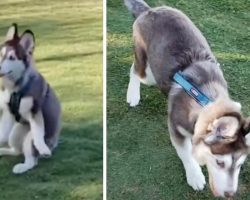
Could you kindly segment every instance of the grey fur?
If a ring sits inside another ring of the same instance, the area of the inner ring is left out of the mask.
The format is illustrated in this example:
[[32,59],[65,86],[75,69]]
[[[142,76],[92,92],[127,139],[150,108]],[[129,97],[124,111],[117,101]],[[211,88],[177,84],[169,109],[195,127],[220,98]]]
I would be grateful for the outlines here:
[[32,73],[29,73],[29,78],[33,77],[32,84],[28,91],[27,92],[24,96],[25,97],[32,97],[34,102],[34,105],[32,109],[32,113],[35,114],[40,110],[42,111],[43,116],[44,120],[45,132],[45,141],[48,146],[52,150],[57,146],[60,129],[61,123],[60,125],[61,119],[61,107],[59,102],[53,90],[50,86],[45,80],[42,75],[35,70],[32,70]]
[[[17,85],[17,91],[32,78],[31,84],[29,87],[28,91],[26,91],[23,97],[32,97],[34,105],[32,109],[32,113],[35,114],[40,110],[42,111],[44,121],[45,131],[45,142],[52,151],[57,145],[61,126],[61,107],[59,101],[56,96],[53,90],[43,77],[33,66],[29,66],[24,75],[25,82],[19,83],[22,85]],[[35,155],[38,156],[37,151],[33,145],[34,149]]]
[[[23,94],[22,98],[28,97],[32,97],[33,101],[33,106],[31,111],[34,116],[38,111],[41,111],[43,116],[45,133],[44,139],[51,151],[57,146],[61,127],[61,108],[60,103],[53,90],[40,73],[36,70],[35,66],[35,62],[31,54],[26,56],[29,56],[27,66],[25,71],[20,82],[16,82],[16,79],[11,79],[7,76],[2,78],[2,86],[4,91],[6,89],[13,92],[18,92],[28,84],[30,84],[27,91]],[[13,47],[17,48],[19,52],[25,51],[19,46],[20,40],[19,36],[17,36],[11,40],[5,42],[1,47],[6,47],[6,51],[12,51]],[[38,153],[33,144],[34,151],[34,155],[38,157]],[[33,34],[32,31],[27,31],[23,33]],[[24,52],[20,55],[24,56]],[[22,120],[26,123],[25,120]],[[23,59],[23,57],[20,58]]]
[[[192,118],[188,117],[193,113],[193,110],[201,109],[200,105],[196,106],[196,102],[191,98],[177,85],[172,80],[173,74],[179,70],[183,71],[183,75],[212,99],[216,99],[219,95],[224,94],[227,96],[227,84],[224,78],[221,70],[205,38],[199,30],[188,17],[179,10],[170,7],[162,6],[164,7],[151,8],[147,11],[142,13],[134,22],[133,29],[135,56],[135,70],[142,79],[145,75],[146,63],[149,63],[153,74],[159,88],[169,99],[168,103],[169,107],[169,119],[176,138],[181,142],[183,137],[176,128],[177,123],[192,134],[194,130],[194,125],[197,118],[198,114],[194,114]],[[217,85],[221,85],[218,89]],[[194,109],[193,106],[198,107]]]
[[[187,182],[195,190],[200,190],[204,189],[205,183],[205,178],[200,166],[206,164],[208,169],[210,186],[214,194],[224,197],[232,196],[237,190],[238,177],[234,177],[229,186],[223,178],[223,184],[215,186],[213,182],[214,178],[221,178],[215,175],[218,166],[213,166],[214,162],[210,162],[211,159],[215,159],[215,155],[226,155],[231,154],[235,157],[235,153],[240,152],[242,156],[250,144],[249,137],[244,137],[250,130],[244,126],[245,122],[241,113],[241,105],[230,99],[228,92],[227,84],[224,78],[222,71],[205,38],[200,31],[187,16],[180,11],[170,7],[147,8],[140,13],[138,7],[142,6],[144,1],[130,0],[130,6],[128,6],[132,13],[138,15],[133,26],[134,49],[135,55],[134,63],[131,68],[130,79],[127,94],[127,102],[132,106],[139,104],[140,94],[140,81],[146,80],[152,76],[150,71],[146,67],[150,67],[157,86],[168,98],[168,125],[171,141],[183,163],[186,173]],[[214,144],[205,144],[204,139],[208,137],[214,127],[214,122],[224,116],[229,116],[234,117],[236,121],[235,128],[230,134],[230,138],[225,138],[219,141],[217,139]],[[173,75],[178,71],[182,71],[183,76],[211,99],[213,102],[203,107],[200,105],[183,90],[181,86],[177,84],[173,81]],[[235,159],[228,177],[235,171]],[[228,176],[229,170],[224,174],[224,178]]]

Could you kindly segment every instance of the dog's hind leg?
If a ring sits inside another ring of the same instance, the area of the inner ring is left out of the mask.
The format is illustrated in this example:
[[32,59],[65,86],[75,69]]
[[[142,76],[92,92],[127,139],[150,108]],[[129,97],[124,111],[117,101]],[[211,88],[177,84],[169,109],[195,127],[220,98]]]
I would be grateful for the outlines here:
[[[186,176],[188,184],[195,190],[203,190],[206,183],[205,178],[201,170],[201,168],[197,162],[194,158],[192,154],[192,145],[191,138],[189,138],[184,136],[181,138],[177,138],[176,134],[171,127],[170,122],[169,124],[169,128],[171,141],[176,150],[176,151],[184,166],[186,172]],[[185,132],[183,135],[186,134]]]
[[140,98],[140,82],[147,85],[155,85],[156,83],[155,79],[151,70],[150,66],[147,62],[147,58],[146,53],[143,47],[143,45],[140,38],[139,40],[135,39],[135,60],[131,67],[130,72],[130,78],[127,93],[127,103],[129,103],[131,107],[133,107],[139,104]]
[[18,174],[24,173],[25,172],[31,169],[36,166],[38,162],[38,158],[36,157],[34,152],[33,141],[31,132],[29,132],[26,136],[23,143],[23,152],[25,159],[24,163],[20,163],[15,165],[13,169],[13,173]]
[[134,38],[135,42],[134,49],[135,55],[135,59],[130,69],[130,78],[127,91],[127,104],[128,102],[131,107],[134,107],[138,105],[140,100],[140,80],[139,76],[143,76],[145,75],[146,63],[146,56],[145,52],[138,42],[138,44],[137,45],[136,38],[137,35],[135,34]]
[[28,125],[23,125],[19,123],[15,123],[10,133],[8,143],[9,147],[4,148],[0,148],[0,155],[10,155],[14,156],[18,155],[22,153],[22,145],[25,137],[29,129]]

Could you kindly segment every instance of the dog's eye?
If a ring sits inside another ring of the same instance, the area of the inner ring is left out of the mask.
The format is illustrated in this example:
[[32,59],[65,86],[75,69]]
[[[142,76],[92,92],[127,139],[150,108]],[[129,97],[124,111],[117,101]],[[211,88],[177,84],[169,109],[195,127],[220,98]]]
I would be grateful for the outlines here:
[[9,58],[9,60],[14,61],[15,59],[16,58],[12,55],[10,55]]
[[225,167],[225,163],[222,161],[216,160],[216,164],[221,168],[224,168]]

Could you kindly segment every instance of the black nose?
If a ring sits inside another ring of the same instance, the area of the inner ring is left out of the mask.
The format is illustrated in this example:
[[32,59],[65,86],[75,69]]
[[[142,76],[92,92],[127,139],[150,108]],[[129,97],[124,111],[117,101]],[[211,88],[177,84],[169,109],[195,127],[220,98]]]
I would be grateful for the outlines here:
[[230,191],[228,191],[224,193],[224,196],[228,198],[231,197],[235,196],[234,195],[234,192]]

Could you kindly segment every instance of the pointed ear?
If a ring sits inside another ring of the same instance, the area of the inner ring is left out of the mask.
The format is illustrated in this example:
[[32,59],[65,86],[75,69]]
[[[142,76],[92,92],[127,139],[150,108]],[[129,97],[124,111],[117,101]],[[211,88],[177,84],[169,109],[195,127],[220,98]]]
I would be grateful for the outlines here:
[[15,38],[18,38],[18,28],[16,23],[13,23],[9,28],[6,35],[5,40],[6,41],[11,40]]
[[24,49],[28,55],[32,55],[33,52],[35,47],[35,40],[34,33],[30,30],[26,30],[22,35],[20,38],[20,42],[19,42],[20,44]]
[[244,124],[244,128],[243,126],[245,137],[245,142],[246,146],[250,147],[250,117],[249,117],[245,119]]
[[242,107],[240,103],[238,102],[234,102],[235,105],[240,111]]
[[215,120],[214,121],[210,126],[210,133],[205,137],[204,142],[209,145],[220,142],[223,143],[229,143],[235,141],[237,138],[237,131],[239,128],[240,124],[239,120],[236,117],[226,116]]

